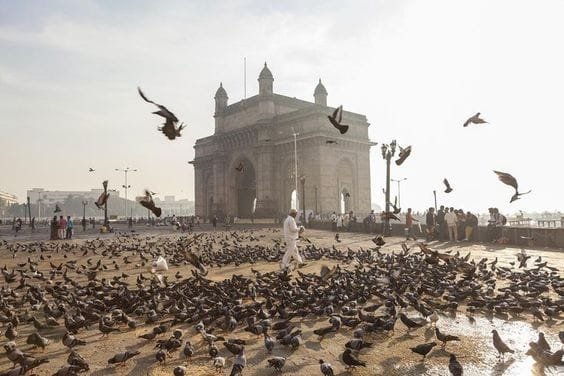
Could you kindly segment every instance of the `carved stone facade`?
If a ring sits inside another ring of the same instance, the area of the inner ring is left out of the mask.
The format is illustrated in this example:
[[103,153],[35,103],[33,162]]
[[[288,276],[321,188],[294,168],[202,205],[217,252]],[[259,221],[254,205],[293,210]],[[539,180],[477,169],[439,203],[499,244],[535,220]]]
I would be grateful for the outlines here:
[[221,84],[215,95],[215,135],[197,140],[195,146],[195,158],[192,162],[195,170],[195,211],[198,216],[225,215],[235,215],[241,217],[257,217],[271,217],[285,213],[290,209],[292,193],[295,189],[294,160],[294,132],[298,134],[296,139],[299,210],[305,205],[306,211],[325,214],[344,209],[361,215],[369,212],[371,206],[369,149],[373,145],[368,138],[369,123],[364,115],[343,111],[343,123],[350,125],[349,131],[342,136],[329,122],[327,118],[335,109],[327,106],[327,92],[320,80],[314,92],[315,103],[305,101],[273,93],[273,76],[266,64],[259,76],[259,94],[228,106],[228,96]]

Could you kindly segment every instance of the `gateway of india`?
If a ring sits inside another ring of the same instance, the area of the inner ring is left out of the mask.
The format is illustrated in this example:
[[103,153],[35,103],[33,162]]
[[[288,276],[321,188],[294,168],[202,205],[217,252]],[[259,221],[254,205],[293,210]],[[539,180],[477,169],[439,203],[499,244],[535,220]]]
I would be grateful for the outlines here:
[[[227,93],[221,83],[215,94],[215,134],[196,141],[193,164],[195,172],[195,214],[203,217],[231,215],[246,218],[272,218],[286,214],[291,207],[299,203],[299,210],[325,215],[352,211],[361,216],[370,212],[371,205],[369,149],[374,145],[368,138],[368,123],[365,115],[343,111],[343,123],[351,126],[343,136],[332,126],[327,117],[335,110],[327,105],[327,91],[320,80],[314,91],[314,103],[274,93],[273,88],[273,76],[266,63],[258,78],[259,94],[229,105]],[[295,165],[297,159],[298,190],[296,199],[296,186]]]

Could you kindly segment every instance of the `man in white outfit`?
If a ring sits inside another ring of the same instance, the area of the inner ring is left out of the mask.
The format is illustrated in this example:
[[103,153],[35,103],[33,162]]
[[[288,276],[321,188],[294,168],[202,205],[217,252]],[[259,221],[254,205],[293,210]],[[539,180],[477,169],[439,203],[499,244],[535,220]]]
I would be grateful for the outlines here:
[[297,247],[297,241],[299,236],[304,230],[303,226],[298,227],[295,221],[295,218],[298,212],[294,209],[291,209],[287,218],[284,223],[284,237],[286,244],[286,251],[283,257],[281,264],[281,269],[289,269],[290,263],[291,258],[294,257],[299,265],[303,264],[303,260],[299,254]]

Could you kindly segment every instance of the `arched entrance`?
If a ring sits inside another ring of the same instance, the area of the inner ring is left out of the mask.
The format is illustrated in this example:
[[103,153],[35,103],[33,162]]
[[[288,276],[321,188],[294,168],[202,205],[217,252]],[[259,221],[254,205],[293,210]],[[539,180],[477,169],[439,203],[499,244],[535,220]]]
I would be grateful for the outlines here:
[[237,167],[241,166],[240,171],[236,168],[235,173],[235,185],[237,204],[236,206],[237,210],[237,216],[241,218],[249,218],[253,215],[256,196],[256,176],[254,166],[247,160],[236,163]]
[[293,190],[292,191],[290,197],[290,207],[291,209],[295,209],[299,211],[299,203],[297,193],[295,189]]
[[340,209],[341,213],[346,213],[350,212],[351,205],[350,204],[350,194],[347,189],[343,189],[340,194]]

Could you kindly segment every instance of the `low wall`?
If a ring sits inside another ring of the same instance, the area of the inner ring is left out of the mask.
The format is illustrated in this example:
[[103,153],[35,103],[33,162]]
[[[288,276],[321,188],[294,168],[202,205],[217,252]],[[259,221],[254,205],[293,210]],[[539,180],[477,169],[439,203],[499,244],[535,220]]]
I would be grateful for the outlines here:
[[[521,227],[503,226],[503,236],[508,239],[508,244],[516,246],[543,246],[557,248],[564,248],[564,228]],[[486,242],[487,238],[487,226],[479,226],[472,236],[472,241],[479,242]],[[326,230],[331,231],[332,226],[330,222],[311,222],[307,227],[315,229]],[[392,223],[392,236],[404,236],[405,225],[398,223]],[[363,233],[368,233],[363,223],[354,223],[351,227],[350,232]],[[372,225],[370,233],[381,234],[382,223],[376,223]],[[424,234],[419,234],[416,228],[414,228],[416,236],[424,238],[426,225],[420,225]],[[522,239],[521,236],[534,237],[533,241]]]

